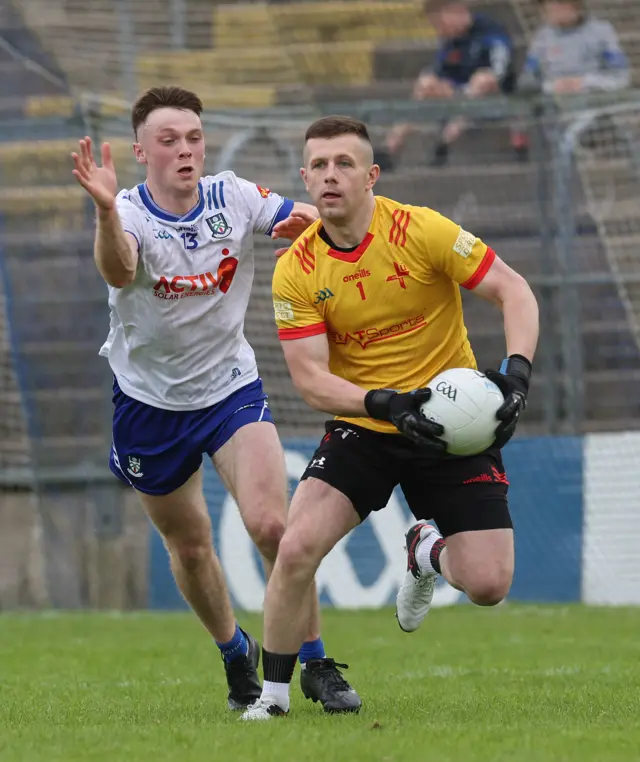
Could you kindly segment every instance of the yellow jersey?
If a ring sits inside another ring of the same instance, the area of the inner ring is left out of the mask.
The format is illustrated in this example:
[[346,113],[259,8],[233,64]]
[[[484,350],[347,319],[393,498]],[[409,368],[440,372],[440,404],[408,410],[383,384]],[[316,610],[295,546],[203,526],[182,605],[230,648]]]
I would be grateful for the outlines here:
[[[280,340],[290,340],[326,333],[330,349],[330,372],[366,390],[387,387],[407,392],[428,385],[431,379],[445,369],[457,367],[477,367],[468,339],[463,313],[459,286],[472,290],[483,278],[495,260],[495,253],[478,238],[431,209],[405,205],[383,197],[376,197],[374,214],[367,233],[358,247],[349,252],[335,250],[320,237],[321,222],[314,223],[277,262],[273,280],[273,303]],[[387,433],[398,433],[392,424],[366,418],[344,419],[366,428]]]

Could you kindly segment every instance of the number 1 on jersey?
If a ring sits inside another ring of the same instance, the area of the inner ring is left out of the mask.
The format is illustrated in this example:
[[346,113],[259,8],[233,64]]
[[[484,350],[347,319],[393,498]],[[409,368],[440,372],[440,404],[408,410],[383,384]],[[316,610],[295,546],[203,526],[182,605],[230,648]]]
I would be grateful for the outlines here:
[[357,282],[356,285],[360,293],[361,298],[362,300],[366,300],[366,294],[364,288],[364,286],[362,282]]

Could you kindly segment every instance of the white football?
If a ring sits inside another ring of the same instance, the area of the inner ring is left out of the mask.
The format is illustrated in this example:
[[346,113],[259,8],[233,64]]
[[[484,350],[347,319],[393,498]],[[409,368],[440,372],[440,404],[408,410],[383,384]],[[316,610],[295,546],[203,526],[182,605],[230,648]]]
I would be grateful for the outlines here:
[[421,405],[421,413],[426,418],[441,424],[445,429],[440,438],[447,442],[447,453],[462,456],[469,456],[482,452],[494,442],[497,424],[496,412],[503,403],[504,398],[499,388],[481,372],[467,368],[456,368],[446,370],[434,378],[428,385],[432,392],[431,398]]

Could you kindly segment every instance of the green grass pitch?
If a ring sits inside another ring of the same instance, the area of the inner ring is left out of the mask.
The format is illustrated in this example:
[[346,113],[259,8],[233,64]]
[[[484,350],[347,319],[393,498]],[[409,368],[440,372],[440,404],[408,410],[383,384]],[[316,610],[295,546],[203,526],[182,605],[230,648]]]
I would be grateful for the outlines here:
[[[364,698],[364,708],[358,716],[328,716],[302,696],[295,676],[290,716],[266,723],[244,724],[226,709],[224,677],[218,652],[194,618],[185,614],[0,614],[0,761],[23,762],[154,761],[259,762],[421,762],[606,761],[640,759],[640,610],[602,608],[504,605],[490,611],[467,606],[433,610],[419,632],[408,635],[399,631],[391,610],[360,612],[324,611],[324,636],[329,654],[351,665],[347,675]],[[243,615],[240,621],[258,636],[261,631],[261,618]]]

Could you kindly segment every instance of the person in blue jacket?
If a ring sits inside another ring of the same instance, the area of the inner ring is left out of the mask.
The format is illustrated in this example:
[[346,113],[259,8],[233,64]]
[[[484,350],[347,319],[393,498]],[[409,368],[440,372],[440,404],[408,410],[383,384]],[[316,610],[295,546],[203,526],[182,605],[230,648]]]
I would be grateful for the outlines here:
[[[425,11],[440,40],[434,64],[421,72],[414,85],[413,98],[417,100],[440,99],[450,99],[458,95],[474,98],[513,92],[515,85],[516,75],[513,57],[513,45],[509,34],[503,26],[486,16],[472,12],[464,0],[426,0],[424,4]],[[445,124],[437,140],[432,163],[439,166],[447,162],[450,147],[465,129],[466,120],[456,117]],[[417,128],[409,124],[399,124],[392,129],[386,139],[386,151],[380,153],[386,169],[390,169],[407,136]]]

